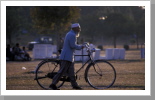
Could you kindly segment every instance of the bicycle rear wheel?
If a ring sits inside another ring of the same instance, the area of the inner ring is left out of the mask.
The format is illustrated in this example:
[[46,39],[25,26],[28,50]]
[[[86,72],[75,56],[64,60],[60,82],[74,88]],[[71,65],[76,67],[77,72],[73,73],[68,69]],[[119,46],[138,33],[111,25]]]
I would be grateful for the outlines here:
[[90,86],[91,86],[96,89],[103,89],[111,87],[114,83],[116,79],[116,73],[115,69],[112,64],[111,64],[108,62],[104,60],[98,60],[96,61],[94,62],[96,63],[92,63],[86,68],[85,75],[86,82],[88,82]]
[[[50,89],[49,86],[52,82],[54,75],[56,75],[60,67],[59,61],[57,60],[47,59],[49,60],[44,60],[40,63],[39,63],[37,68],[36,71],[35,79],[41,88],[42,87],[44,89]],[[58,88],[62,86],[64,83],[64,81],[59,81],[57,85]]]

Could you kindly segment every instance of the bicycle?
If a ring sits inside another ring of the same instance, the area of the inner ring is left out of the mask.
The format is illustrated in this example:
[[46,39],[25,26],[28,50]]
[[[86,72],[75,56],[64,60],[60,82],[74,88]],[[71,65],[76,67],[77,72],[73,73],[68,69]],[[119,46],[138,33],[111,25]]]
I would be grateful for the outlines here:
[[[88,53],[88,55],[75,55],[78,56],[87,56],[90,58],[75,72],[76,78],[77,80],[77,75],[80,70],[84,68],[87,63],[88,65],[85,70],[84,75],[85,81],[92,87],[96,89],[105,89],[111,87],[114,83],[116,79],[116,71],[112,64],[105,60],[93,60],[92,53],[96,51],[95,50],[90,48],[88,43],[85,43],[85,46]],[[41,61],[36,68],[35,73],[35,79],[41,88],[48,90],[50,85],[52,81],[52,79],[57,73],[59,69],[60,65],[60,60],[58,59],[46,59],[42,61]],[[65,76],[63,76],[60,80],[56,87],[61,88],[59,87],[63,86],[64,82],[68,82],[70,81],[69,77]]]

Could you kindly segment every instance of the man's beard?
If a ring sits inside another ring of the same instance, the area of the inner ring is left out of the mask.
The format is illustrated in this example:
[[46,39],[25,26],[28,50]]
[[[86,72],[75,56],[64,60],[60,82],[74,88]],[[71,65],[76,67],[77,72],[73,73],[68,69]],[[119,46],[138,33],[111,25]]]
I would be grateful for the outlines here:
[[76,37],[79,37],[80,36],[80,32],[77,32],[76,35]]

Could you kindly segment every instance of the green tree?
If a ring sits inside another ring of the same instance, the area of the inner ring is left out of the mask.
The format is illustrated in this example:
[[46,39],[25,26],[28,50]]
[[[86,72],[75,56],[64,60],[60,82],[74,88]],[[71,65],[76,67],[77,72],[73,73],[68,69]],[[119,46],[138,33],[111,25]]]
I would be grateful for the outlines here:
[[80,15],[79,22],[80,24],[82,29],[80,38],[78,39],[82,39],[84,41],[90,42],[94,43],[97,35],[99,34],[98,32],[98,28],[100,24],[99,16],[98,16],[97,12],[99,7],[97,6],[92,6],[94,7],[90,6],[79,6],[80,10],[81,17]]
[[68,30],[68,29],[70,26],[72,22],[76,22],[80,15],[79,14],[80,9],[78,7],[70,6],[40,6],[36,7],[33,7],[31,10],[31,14],[34,25],[34,29],[35,27],[38,31],[38,33],[48,34],[48,33],[52,34],[53,33],[57,34],[57,46],[59,46],[59,43],[60,37],[64,32],[64,31]]
[[[130,33],[130,35],[134,34],[136,36],[137,50],[138,48],[139,42],[139,38],[143,39],[145,36],[145,9],[140,8],[142,7],[134,6],[114,6],[110,7],[100,7],[100,8],[99,12],[100,16],[105,15],[107,16],[107,19],[104,21],[107,22],[106,25],[103,26],[107,27],[105,29],[105,35],[111,35],[112,38],[113,36],[114,42],[114,47],[116,47],[116,40],[118,36],[124,35],[128,36]],[[121,19],[117,18],[118,17],[114,15],[119,13],[121,15],[122,13],[122,17]],[[112,21],[114,22],[109,22],[108,20],[109,18],[109,14],[112,17],[111,15],[114,14],[113,18],[110,18],[111,21]],[[123,31],[119,33],[114,29],[112,28],[114,27],[119,30],[117,31]],[[110,23],[115,23],[116,21],[116,24],[111,24],[110,26]],[[124,21],[126,23],[123,23],[123,19]],[[120,24],[122,24],[121,26],[120,28]],[[126,21],[124,19],[125,17]],[[108,28],[109,30],[109,31],[107,30]],[[116,32],[111,32],[114,31]],[[109,34],[110,33],[112,34]]]
[[132,7],[132,17],[134,26],[134,30],[133,33],[135,36],[137,47],[138,50],[139,48],[139,38],[145,38],[145,9],[144,9],[141,7]]
[[26,30],[30,28],[29,20],[27,16],[26,14],[25,16],[25,12],[27,8],[20,6],[7,6],[6,9],[6,41],[7,39],[9,44],[13,44],[13,38],[17,38],[17,36],[23,32],[21,32],[23,28],[24,29]]
[[18,21],[19,17],[19,12],[18,14],[19,7],[8,7],[10,6],[6,7],[6,37],[8,40],[10,45],[11,43],[12,45],[12,40],[13,34],[14,36],[16,32],[19,28],[20,24],[19,23],[19,19]]
[[107,36],[112,37],[113,39],[113,43],[115,49],[116,47],[116,42],[118,37],[122,35],[126,35],[132,32],[131,29],[132,29],[129,18],[128,18],[122,14],[120,13],[113,13],[109,14],[105,20],[105,26],[104,30],[107,32],[106,35]]
[[39,33],[46,32],[43,34],[45,34],[50,32],[51,35],[51,32],[55,33],[59,34],[60,32],[68,30],[68,28],[71,24],[71,23],[76,21],[79,17],[79,9],[77,7],[67,6],[40,6],[36,7],[33,7],[31,10],[31,15],[33,22],[33,27],[37,29]]
[[[96,38],[98,36],[99,38],[108,36],[109,38],[112,37],[113,37],[114,48],[115,46],[116,48],[116,41],[118,38],[119,37],[123,35],[126,36],[132,35],[134,33],[139,34],[136,36],[140,37],[138,36],[144,37],[145,27],[144,29],[145,24],[143,19],[145,19],[144,14],[144,10],[137,6],[107,6],[89,7],[91,6],[83,7],[84,6],[80,7],[81,11],[81,16],[79,20],[81,24],[82,28],[82,34],[86,35],[85,36],[85,38],[91,38],[92,43],[94,41],[96,41],[92,38]],[[140,20],[142,21],[139,21]]]

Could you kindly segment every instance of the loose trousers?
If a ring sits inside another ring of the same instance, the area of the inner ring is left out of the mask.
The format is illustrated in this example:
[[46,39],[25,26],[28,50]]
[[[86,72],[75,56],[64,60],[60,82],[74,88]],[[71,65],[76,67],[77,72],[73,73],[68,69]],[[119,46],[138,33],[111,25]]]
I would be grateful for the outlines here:
[[69,77],[70,79],[70,80],[72,87],[74,87],[78,86],[78,85],[75,78],[74,69],[74,63],[73,63],[69,61],[62,60],[60,63],[60,68],[58,72],[53,78],[52,84],[56,85],[59,81],[62,76],[65,75]]

